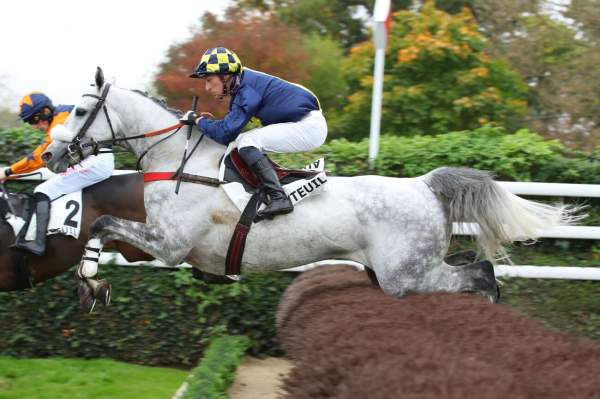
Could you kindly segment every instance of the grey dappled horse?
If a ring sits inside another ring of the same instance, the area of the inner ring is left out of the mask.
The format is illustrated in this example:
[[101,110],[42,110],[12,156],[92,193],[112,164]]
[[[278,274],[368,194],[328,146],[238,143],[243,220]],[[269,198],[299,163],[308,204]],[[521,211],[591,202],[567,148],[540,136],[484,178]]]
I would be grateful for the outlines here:
[[[463,266],[452,266],[444,262],[454,221],[476,222],[481,229],[477,239],[480,250],[490,259],[505,254],[502,245],[517,240],[535,239],[538,230],[572,223],[574,209],[546,205],[519,198],[495,183],[487,172],[470,169],[443,167],[416,178],[394,178],[377,176],[331,177],[326,184],[326,191],[305,200],[292,213],[253,225],[247,239],[242,265],[243,272],[257,272],[288,268],[326,259],[345,259],[361,263],[375,272],[379,284],[386,293],[400,297],[410,292],[457,291],[476,291],[496,300],[496,284],[489,262]],[[177,265],[184,261],[205,272],[222,276],[229,242],[240,213],[221,188],[183,182],[179,195],[174,194],[176,181],[158,181],[145,184],[144,192],[147,220],[146,224],[108,216],[99,217],[92,228],[92,234],[103,242],[117,240],[129,243],[169,265]],[[177,124],[179,118],[158,103],[140,93],[107,85],[99,68],[93,93],[87,94],[71,114],[45,155],[48,167],[55,172],[60,172],[96,150],[96,143],[107,144],[117,139],[145,133]],[[179,168],[187,136],[183,131],[153,147],[163,136],[122,141],[138,158],[147,151],[141,162],[143,172],[174,172]],[[225,147],[205,137],[184,168],[186,173],[216,178]],[[191,140],[198,140],[200,133],[195,128]]]

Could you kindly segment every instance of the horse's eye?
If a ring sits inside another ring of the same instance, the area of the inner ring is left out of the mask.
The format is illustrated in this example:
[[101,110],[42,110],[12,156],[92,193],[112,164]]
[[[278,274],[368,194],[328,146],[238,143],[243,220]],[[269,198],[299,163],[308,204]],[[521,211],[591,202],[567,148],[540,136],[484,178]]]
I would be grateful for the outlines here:
[[80,117],[86,114],[87,110],[83,108],[78,108],[80,107],[76,108],[75,112],[76,116],[78,116]]

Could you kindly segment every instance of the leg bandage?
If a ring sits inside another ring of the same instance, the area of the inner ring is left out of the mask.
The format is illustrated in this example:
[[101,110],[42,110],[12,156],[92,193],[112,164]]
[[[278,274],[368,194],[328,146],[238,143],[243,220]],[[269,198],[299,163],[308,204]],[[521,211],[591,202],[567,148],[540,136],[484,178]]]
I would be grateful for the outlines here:
[[86,246],[84,255],[81,262],[78,270],[78,274],[82,277],[87,278],[92,278],[97,274],[98,266],[99,259],[101,252],[103,246],[99,238],[93,238],[88,241]]

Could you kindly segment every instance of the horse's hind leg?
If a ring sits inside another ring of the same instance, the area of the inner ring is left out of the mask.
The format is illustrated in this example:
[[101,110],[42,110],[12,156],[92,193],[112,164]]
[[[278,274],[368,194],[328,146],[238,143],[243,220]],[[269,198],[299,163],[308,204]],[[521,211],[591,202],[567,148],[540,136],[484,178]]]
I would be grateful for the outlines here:
[[499,299],[499,292],[492,264],[487,261],[481,261],[464,265],[452,266],[443,261],[440,257],[429,257],[425,259],[406,259],[401,262],[397,262],[392,266],[384,267],[377,270],[377,277],[384,292],[397,297],[403,296],[409,293],[452,292],[475,292],[487,297],[490,301],[496,303]]
[[495,276],[493,265],[488,261],[484,260],[467,264],[451,265],[443,262],[438,269],[439,275],[446,275],[448,285],[444,290],[450,292],[471,292],[478,293],[487,298],[493,303],[497,303],[500,298],[500,293]]
[[467,265],[473,263],[477,260],[477,252],[470,250],[462,250],[448,255],[444,258],[444,262],[450,265],[455,266]]
[[455,266],[448,266],[450,267],[454,267],[460,270],[466,274],[472,277],[470,286],[466,287],[460,291],[470,291],[477,292],[488,298],[493,303],[499,302],[500,298],[500,290],[496,281],[494,269],[492,263],[486,260],[475,262],[467,265]]

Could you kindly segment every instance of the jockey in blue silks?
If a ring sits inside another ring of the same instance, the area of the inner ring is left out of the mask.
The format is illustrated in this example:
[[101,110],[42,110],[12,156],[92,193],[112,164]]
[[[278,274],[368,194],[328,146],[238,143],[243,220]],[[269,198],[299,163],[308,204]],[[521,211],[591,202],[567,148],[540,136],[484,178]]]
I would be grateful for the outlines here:
[[[267,206],[257,214],[263,218],[293,212],[293,205],[285,193],[269,160],[264,156],[265,152],[285,153],[307,151],[317,148],[324,143],[327,135],[327,125],[316,96],[309,90],[299,85],[243,66],[237,55],[224,47],[216,47],[206,51],[190,77],[205,79],[205,89],[219,99],[230,98],[229,111],[222,120],[214,120],[189,110],[182,118],[181,122],[188,125],[196,125],[201,131],[214,140],[224,145],[236,140],[240,155],[258,177],[268,197]],[[242,133],[242,130],[253,116],[261,121],[262,127]]]

